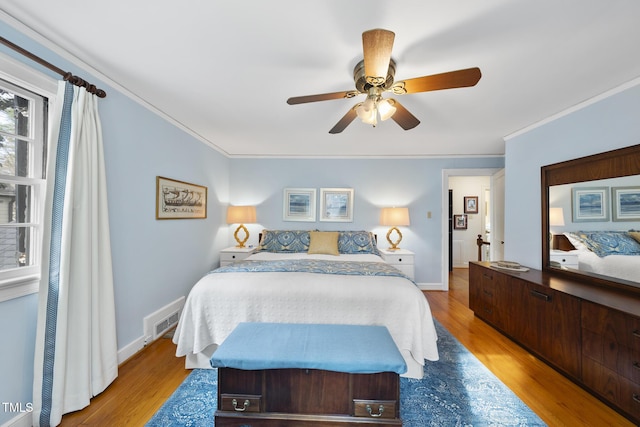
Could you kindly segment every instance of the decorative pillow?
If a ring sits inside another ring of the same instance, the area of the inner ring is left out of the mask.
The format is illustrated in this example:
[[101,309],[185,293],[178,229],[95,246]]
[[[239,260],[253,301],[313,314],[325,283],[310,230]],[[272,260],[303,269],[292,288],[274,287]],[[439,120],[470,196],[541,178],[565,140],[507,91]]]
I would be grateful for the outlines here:
[[628,234],[635,240],[640,243],[640,231],[629,231]]
[[343,254],[371,254],[380,255],[376,245],[375,239],[372,233],[367,231],[339,231],[338,248],[339,252]]
[[574,247],[578,250],[589,250],[589,248],[585,245],[583,241],[577,234],[570,232],[565,232],[563,233]]
[[640,243],[635,240],[625,231],[580,231],[576,233],[583,241],[586,246],[600,257],[611,255],[640,255]]
[[310,242],[308,252],[310,254],[320,254],[339,255],[338,244],[339,232],[332,232],[310,231]]
[[305,230],[263,230],[262,235],[262,240],[260,246],[260,251],[275,252],[307,252],[309,248],[310,238],[309,232]]

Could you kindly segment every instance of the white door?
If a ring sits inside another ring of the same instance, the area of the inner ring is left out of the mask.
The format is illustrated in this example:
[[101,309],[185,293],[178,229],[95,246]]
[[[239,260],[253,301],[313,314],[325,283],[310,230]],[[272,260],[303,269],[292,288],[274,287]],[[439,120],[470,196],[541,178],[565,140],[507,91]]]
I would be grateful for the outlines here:
[[490,251],[491,260],[496,261],[504,259],[504,221],[505,199],[505,171],[502,169],[491,176],[491,232],[492,236],[491,240]]

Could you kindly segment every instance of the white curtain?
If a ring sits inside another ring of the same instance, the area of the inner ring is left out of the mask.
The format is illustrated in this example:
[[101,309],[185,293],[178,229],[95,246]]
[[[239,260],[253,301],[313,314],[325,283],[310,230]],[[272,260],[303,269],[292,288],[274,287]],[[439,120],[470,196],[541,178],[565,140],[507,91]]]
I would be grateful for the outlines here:
[[33,426],[54,426],[60,424],[63,414],[85,408],[92,397],[103,391],[117,377],[117,350],[112,270],[101,125],[97,108],[98,98],[84,89],[65,82],[60,82],[55,108],[49,128],[46,201],[44,211],[42,271],[39,299],[34,378]]

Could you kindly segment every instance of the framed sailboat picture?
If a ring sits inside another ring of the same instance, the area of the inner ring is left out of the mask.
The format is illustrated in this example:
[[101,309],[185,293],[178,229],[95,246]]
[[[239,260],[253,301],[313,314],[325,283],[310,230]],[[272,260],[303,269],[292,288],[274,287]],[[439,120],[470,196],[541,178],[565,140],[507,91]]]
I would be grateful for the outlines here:
[[207,217],[207,187],[163,177],[157,175],[156,180],[156,219],[202,219]]

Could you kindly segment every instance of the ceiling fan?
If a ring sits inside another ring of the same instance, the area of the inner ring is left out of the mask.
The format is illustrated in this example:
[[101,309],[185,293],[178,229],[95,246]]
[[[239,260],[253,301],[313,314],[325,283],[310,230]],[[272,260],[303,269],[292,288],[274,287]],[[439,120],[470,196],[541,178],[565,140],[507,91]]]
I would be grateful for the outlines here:
[[364,59],[355,66],[354,71],[355,90],[295,97],[291,97],[286,102],[291,105],[344,98],[352,98],[362,94],[366,95],[366,100],[355,105],[347,112],[329,132],[333,134],[340,133],[358,116],[366,124],[377,125],[378,116],[383,120],[392,119],[405,130],[413,129],[421,122],[395,99],[382,97],[383,92],[391,92],[396,95],[400,95],[454,88],[475,86],[481,77],[480,69],[476,67],[394,82],[396,63],[391,57],[391,53],[395,36],[393,32],[382,29],[373,29],[362,33]]

